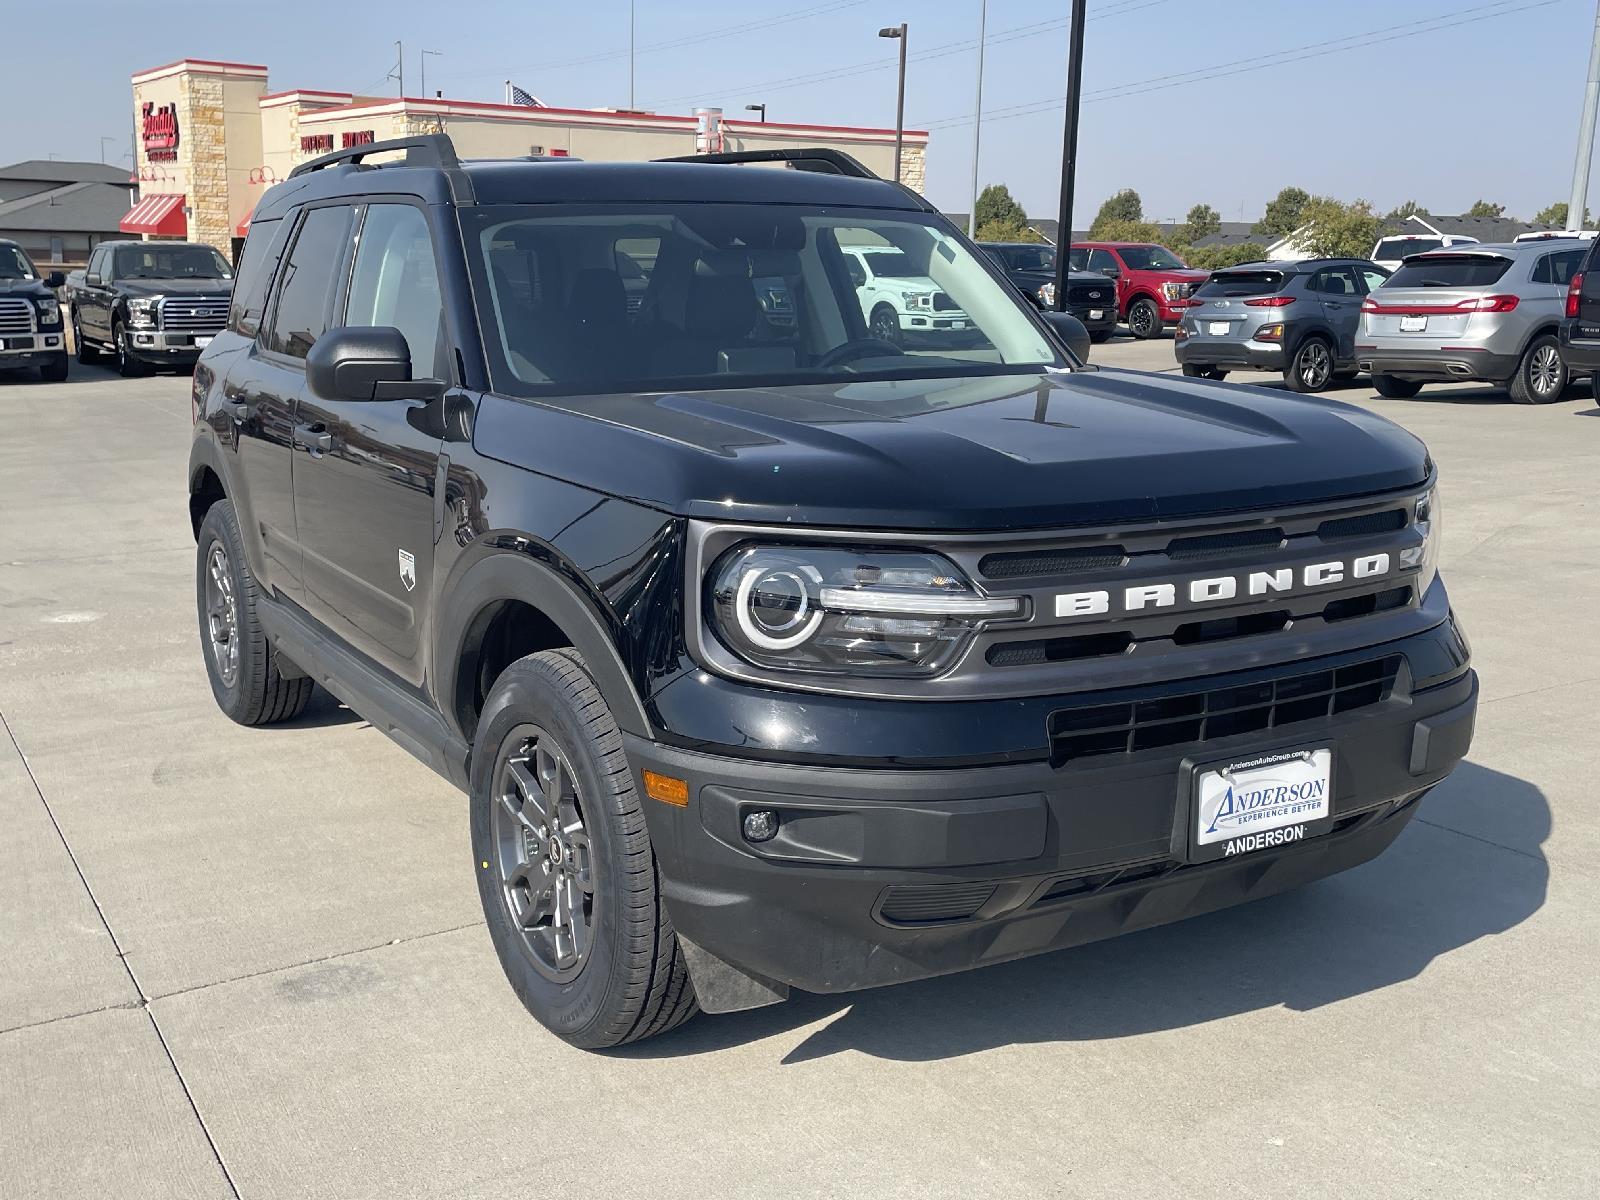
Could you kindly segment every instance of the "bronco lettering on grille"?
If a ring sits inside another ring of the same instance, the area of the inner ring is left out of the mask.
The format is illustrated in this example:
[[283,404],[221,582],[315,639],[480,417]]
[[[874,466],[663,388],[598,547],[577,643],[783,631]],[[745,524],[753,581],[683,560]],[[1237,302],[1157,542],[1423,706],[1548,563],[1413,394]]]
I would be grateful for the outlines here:
[[1376,580],[1390,573],[1393,557],[1385,552],[1338,560],[1306,564],[1297,569],[1288,567],[1198,578],[1182,581],[1142,583],[1121,588],[1056,594],[1053,608],[1056,618],[1076,618],[1131,613],[1176,607],[1180,604],[1201,605],[1251,597],[1298,593],[1359,580]]

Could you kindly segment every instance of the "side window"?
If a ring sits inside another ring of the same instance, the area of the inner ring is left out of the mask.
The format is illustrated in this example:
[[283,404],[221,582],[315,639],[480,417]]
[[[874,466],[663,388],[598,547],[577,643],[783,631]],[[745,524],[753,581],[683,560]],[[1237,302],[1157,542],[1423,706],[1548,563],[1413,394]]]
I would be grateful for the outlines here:
[[283,232],[283,222],[279,220],[252,222],[236,276],[228,318],[228,329],[252,340],[257,336],[273,271],[281,254],[280,238]]
[[1339,296],[1353,296],[1359,293],[1354,278],[1349,268],[1332,268],[1320,271],[1313,281],[1312,290],[1325,294]]
[[373,204],[368,208],[359,239],[344,323],[351,326],[386,326],[400,329],[411,352],[413,378],[444,378],[447,361],[440,361],[443,336],[443,305],[435,259],[426,219],[419,208],[404,204]]
[[847,254],[843,256],[850,282],[854,288],[860,289],[866,286],[867,276],[865,268],[860,257],[853,254]]
[[1530,277],[1531,282],[1549,284],[1554,282],[1552,271],[1552,263],[1555,255],[1545,255],[1540,258],[1536,264]]
[[1108,267],[1113,275],[1118,273],[1121,266],[1108,250],[1096,249],[1091,251],[1088,261],[1089,270],[1104,272]]
[[1387,278],[1383,272],[1366,268],[1360,268],[1360,274],[1366,289],[1369,293],[1376,290],[1383,285]]
[[1070,270],[1077,271],[1085,271],[1089,258],[1088,251],[1080,248],[1075,248],[1069,251],[1068,260]]
[[94,251],[86,268],[86,274],[97,274],[103,277],[105,269],[107,256],[109,252],[107,248],[101,246]]
[[336,270],[343,259],[352,209],[341,206],[313,209],[305,216],[276,288],[277,297],[266,342],[267,349],[302,360],[325,329]]
[[1538,262],[1531,276],[1531,282],[1538,283],[1552,284],[1565,287],[1577,269],[1586,251],[1579,249],[1565,251],[1544,256]]

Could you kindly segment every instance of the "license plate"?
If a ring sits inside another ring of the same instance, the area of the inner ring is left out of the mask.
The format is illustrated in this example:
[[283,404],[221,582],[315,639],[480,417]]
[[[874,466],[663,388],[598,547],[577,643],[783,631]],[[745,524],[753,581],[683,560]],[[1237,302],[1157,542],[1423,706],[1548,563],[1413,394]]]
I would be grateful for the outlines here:
[[965,330],[968,324],[964,321],[952,321],[950,327],[954,330]]
[[210,345],[213,339],[212,336],[196,336],[193,340],[194,347],[203,348]]
[[1209,323],[1209,333],[1213,336],[1226,336],[1230,330],[1230,323],[1225,321],[1214,321]]
[[1102,319],[1104,314],[1104,310],[1098,309],[1091,309],[1088,313],[1089,319],[1093,321]]
[[1426,330],[1428,319],[1424,316],[1401,316],[1399,326],[1401,332],[1421,332]]
[[1306,837],[1324,833],[1331,824],[1331,749],[1317,748],[1261,755],[1205,768],[1195,774],[1191,860],[1206,861],[1290,845]]

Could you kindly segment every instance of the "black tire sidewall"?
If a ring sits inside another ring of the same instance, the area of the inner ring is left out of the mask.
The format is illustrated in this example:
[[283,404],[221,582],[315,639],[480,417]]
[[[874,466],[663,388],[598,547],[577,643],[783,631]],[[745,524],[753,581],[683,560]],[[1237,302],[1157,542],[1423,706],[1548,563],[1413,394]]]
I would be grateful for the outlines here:
[[[255,642],[246,632],[255,615],[248,610],[251,592],[242,571],[243,551],[230,501],[219,501],[210,508],[202,522],[198,538],[196,566],[196,600],[201,650],[209,682],[219,708],[234,721],[247,720],[248,697],[245,692],[245,681],[253,678]],[[227,554],[234,585],[238,625],[239,657],[235,683],[231,687],[222,680],[212,656],[207,620],[206,581],[211,548],[220,543]]]
[[[1331,344],[1324,338],[1314,334],[1304,338],[1296,349],[1288,368],[1284,375],[1286,385],[1293,391],[1304,394],[1312,394],[1324,391],[1331,385],[1333,378],[1332,366],[1333,362],[1333,350]],[[1327,351],[1329,358],[1329,371],[1321,383],[1313,387],[1305,382],[1302,375],[1303,357],[1309,348],[1315,344],[1320,344]]]
[[[880,303],[872,310],[869,320],[869,335],[896,345],[900,344],[902,332],[900,328],[898,315],[892,306],[886,303]],[[881,313],[887,313],[889,320],[885,322],[883,332],[878,331],[879,319]]]
[[[1571,372],[1560,352],[1558,339],[1547,333],[1534,339],[1529,345],[1518,365],[1515,381],[1518,386],[1513,390],[1513,398],[1528,404],[1547,404],[1559,401],[1571,383]],[[1561,384],[1548,395],[1542,395],[1534,388],[1532,376],[1534,355],[1547,344],[1557,349],[1556,357],[1562,371]]]
[[[1130,306],[1128,317],[1128,327],[1133,336],[1141,340],[1147,340],[1158,336],[1161,331],[1162,325],[1159,309],[1152,300],[1142,298]],[[1135,321],[1135,315],[1142,307],[1147,308],[1151,313],[1151,321],[1147,331],[1141,332]]]
[[[623,831],[617,796],[603,781],[593,737],[540,655],[511,664],[497,681],[478,724],[470,782],[471,834],[475,874],[490,936],[507,978],[529,1011],[555,1034],[575,1044],[610,1044],[601,1031],[615,1021],[621,980],[619,923],[630,910],[619,877]],[[496,769],[508,738],[519,725],[537,724],[556,739],[576,775],[595,879],[595,900],[589,957],[577,976],[563,983],[549,979],[534,966],[502,900],[491,819]]]

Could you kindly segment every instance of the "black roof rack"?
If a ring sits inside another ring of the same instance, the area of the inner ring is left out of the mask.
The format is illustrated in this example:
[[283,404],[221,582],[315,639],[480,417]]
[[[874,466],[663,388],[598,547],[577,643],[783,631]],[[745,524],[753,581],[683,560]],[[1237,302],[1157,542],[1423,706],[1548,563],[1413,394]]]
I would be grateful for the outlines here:
[[835,174],[875,180],[880,178],[857,159],[843,152],[827,147],[802,147],[700,154],[671,157],[655,160],[659,162],[683,162],[713,164],[731,164],[773,162],[785,162],[791,164],[793,169]]
[[404,165],[414,167],[432,167],[448,170],[459,169],[460,165],[450,136],[442,134],[429,134],[414,137],[371,142],[347,147],[325,154],[294,167],[289,174],[291,179],[339,164],[360,165],[365,157],[374,154],[405,151]]

